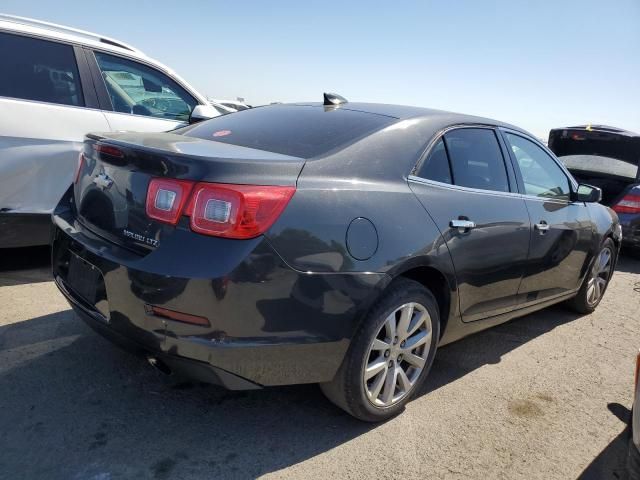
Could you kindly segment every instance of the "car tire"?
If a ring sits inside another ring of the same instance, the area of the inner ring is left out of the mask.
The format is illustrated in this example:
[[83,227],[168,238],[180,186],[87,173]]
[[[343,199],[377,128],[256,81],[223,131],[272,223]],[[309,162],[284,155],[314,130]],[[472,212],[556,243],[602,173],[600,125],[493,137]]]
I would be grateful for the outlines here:
[[[440,316],[437,302],[432,293],[418,282],[401,277],[393,281],[382,296],[371,309],[353,338],[344,360],[333,380],[320,385],[323,392],[332,402],[356,418],[369,422],[378,422],[386,420],[402,412],[406,404],[420,388],[428,374],[433,362],[440,335]],[[366,379],[384,363],[383,370]]]
[[[617,250],[615,245],[611,238],[606,238],[596,256],[593,265],[589,270],[580,289],[575,297],[568,301],[568,305],[577,313],[586,314],[592,313],[596,308],[602,299],[611,278],[616,262]],[[599,262],[603,257],[608,251],[608,273],[604,276],[602,265]],[[595,287],[598,291],[597,296],[593,297]],[[598,286],[594,287],[594,282],[598,282]]]

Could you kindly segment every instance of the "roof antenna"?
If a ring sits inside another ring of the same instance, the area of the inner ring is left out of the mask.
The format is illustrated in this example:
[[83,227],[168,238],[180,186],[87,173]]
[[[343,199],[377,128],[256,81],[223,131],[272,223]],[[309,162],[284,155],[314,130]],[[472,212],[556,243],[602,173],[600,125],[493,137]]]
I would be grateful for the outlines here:
[[337,94],[333,93],[323,93],[324,99],[324,105],[327,106],[337,106],[346,103],[348,103],[347,99]]

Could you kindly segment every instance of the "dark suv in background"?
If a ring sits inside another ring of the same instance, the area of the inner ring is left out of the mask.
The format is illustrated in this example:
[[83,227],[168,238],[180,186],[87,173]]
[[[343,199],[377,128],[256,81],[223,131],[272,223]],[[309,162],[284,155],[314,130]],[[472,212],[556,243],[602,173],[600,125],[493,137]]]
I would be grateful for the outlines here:
[[632,253],[640,257],[640,134],[635,133],[612,127],[597,125],[585,125],[551,130],[549,135],[548,146],[559,158],[577,180],[599,187],[603,193],[602,203],[612,208],[618,214],[623,234],[623,245]]

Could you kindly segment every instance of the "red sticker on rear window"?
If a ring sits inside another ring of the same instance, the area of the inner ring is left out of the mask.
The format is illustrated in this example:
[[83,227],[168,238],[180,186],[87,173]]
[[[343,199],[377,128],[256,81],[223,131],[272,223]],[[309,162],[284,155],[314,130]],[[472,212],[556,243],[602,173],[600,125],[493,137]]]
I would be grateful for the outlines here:
[[232,132],[229,130],[222,130],[214,132],[212,136],[215,137],[220,137],[230,135]]

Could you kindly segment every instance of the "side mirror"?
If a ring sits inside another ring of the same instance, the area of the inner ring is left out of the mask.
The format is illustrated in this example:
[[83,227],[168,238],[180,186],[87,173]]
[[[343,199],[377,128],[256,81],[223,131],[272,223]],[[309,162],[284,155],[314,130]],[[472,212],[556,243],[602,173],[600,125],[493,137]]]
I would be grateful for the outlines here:
[[579,184],[577,190],[572,193],[572,200],[580,202],[599,203],[602,199],[602,191],[600,188],[585,184]]
[[190,115],[189,120],[189,124],[191,124],[210,119],[216,117],[220,115],[218,111],[214,107],[210,105],[199,105],[201,104],[195,106]]

